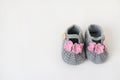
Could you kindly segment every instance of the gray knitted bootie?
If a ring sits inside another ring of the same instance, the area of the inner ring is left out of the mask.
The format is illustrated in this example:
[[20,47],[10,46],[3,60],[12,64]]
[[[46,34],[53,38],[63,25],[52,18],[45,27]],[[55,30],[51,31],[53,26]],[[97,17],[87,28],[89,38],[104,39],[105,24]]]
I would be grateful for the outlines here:
[[92,24],[94,25],[90,25],[88,28],[88,29],[85,34],[85,38],[86,52],[87,58],[93,62],[97,64],[98,64],[102,63],[106,61],[108,55],[105,44],[104,39],[105,39],[101,28],[100,26],[96,25]]
[[81,63],[86,59],[84,49],[84,42],[82,33],[79,27],[75,25],[72,26],[68,29],[67,30],[65,34],[64,35],[63,45],[62,50],[62,57],[65,62],[72,65],[76,65]]

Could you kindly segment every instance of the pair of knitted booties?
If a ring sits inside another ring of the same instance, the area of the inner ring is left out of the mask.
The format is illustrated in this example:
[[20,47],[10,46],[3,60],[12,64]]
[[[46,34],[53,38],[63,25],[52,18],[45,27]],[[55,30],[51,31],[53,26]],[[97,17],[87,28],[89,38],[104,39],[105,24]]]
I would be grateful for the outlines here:
[[107,52],[105,44],[105,38],[102,31],[101,27],[97,25],[93,24],[89,26],[85,33],[85,40],[83,37],[82,32],[80,28],[78,26],[74,25],[67,29],[67,30],[64,35],[63,45],[62,50],[62,57],[65,62],[72,65],[76,65],[81,63],[85,61],[87,59],[93,62],[94,63],[99,64],[105,62],[107,58],[108,53]]

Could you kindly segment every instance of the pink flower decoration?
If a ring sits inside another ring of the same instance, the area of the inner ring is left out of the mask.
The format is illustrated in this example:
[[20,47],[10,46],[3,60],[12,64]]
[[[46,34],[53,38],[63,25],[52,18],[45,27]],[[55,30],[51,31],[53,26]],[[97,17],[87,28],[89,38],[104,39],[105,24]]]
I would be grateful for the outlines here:
[[71,51],[73,44],[73,42],[71,41],[66,41],[64,44],[64,49],[68,51]]
[[95,49],[95,53],[100,54],[104,52],[104,45],[103,45],[99,43],[97,45],[96,43]]
[[75,43],[72,48],[72,52],[76,54],[82,53],[83,44],[82,43],[80,44]]
[[90,51],[94,51],[94,50],[96,43],[95,42],[91,42],[90,44],[89,42],[88,50]]
[[84,44],[80,43],[80,44],[75,43],[74,45],[72,41],[66,41],[64,44],[64,49],[67,51],[71,51],[76,54],[82,53],[82,51]]
[[93,52],[93,51],[98,54],[100,54],[104,52],[105,46],[104,44],[100,44],[100,43],[97,44],[93,42],[91,42],[90,44],[89,42],[88,50]]

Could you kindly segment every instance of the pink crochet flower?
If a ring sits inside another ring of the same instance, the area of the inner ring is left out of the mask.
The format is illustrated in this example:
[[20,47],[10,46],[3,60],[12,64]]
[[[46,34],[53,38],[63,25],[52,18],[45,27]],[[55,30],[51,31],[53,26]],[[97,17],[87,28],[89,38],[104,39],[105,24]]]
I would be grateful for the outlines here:
[[91,42],[90,44],[89,42],[88,50],[90,51],[94,51],[94,50],[96,43],[95,42]]
[[97,45],[96,43],[95,49],[95,53],[100,54],[104,52],[104,45],[103,45],[99,43]]
[[93,52],[94,50],[95,53],[100,54],[104,52],[105,46],[104,44],[99,44],[101,43],[96,44],[95,42],[91,42],[90,44],[89,42],[88,50]]
[[80,44],[75,43],[74,45],[72,41],[66,41],[64,44],[64,49],[67,51],[71,51],[76,54],[82,53],[82,51],[84,44],[80,43]]
[[79,44],[75,43],[72,48],[72,52],[76,54],[82,53],[83,45],[82,43]]
[[66,41],[64,44],[64,49],[68,51],[71,51],[73,44],[73,42],[71,41]]

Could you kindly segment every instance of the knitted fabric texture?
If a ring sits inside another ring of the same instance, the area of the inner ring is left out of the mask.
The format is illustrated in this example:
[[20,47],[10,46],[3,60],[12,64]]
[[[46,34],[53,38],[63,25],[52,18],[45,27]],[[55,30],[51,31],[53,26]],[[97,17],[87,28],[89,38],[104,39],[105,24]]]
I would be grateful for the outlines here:
[[88,29],[85,34],[85,38],[86,50],[86,54],[88,59],[94,63],[99,64],[105,62],[107,58],[108,54],[106,47],[104,43],[105,42],[104,39],[105,41],[103,34],[103,32],[100,26],[96,25],[92,24],[94,25],[90,25]]
[[62,53],[62,57],[64,61],[65,62],[72,65],[77,65],[81,63],[86,59],[84,49],[83,42],[84,44],[83,37],[82,33],[79,27],[75,25],[71,26],[70,29],[69,27],[65,33],[66,36],[64,40],[63,41]]

